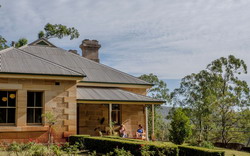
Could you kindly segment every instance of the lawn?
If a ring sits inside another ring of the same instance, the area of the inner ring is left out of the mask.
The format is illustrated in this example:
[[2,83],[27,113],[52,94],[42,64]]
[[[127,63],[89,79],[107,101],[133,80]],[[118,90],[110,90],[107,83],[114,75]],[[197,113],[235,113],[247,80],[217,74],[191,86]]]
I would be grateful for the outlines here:
[[238,156],[250,156],[250,153],[246,152],[239,151],[233,150],[222,148],[214,148],[216,149],[225,151],[225,156],[235,156],[233,155]]

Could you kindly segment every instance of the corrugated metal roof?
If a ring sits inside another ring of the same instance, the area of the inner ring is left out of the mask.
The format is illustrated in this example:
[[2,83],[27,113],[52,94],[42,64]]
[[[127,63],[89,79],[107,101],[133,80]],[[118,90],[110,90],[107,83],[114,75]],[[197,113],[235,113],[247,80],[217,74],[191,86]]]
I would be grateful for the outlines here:
[[86,76],[83,81],[103,82],[118,83],[144,84],[149,85],[151,84],[147,82],[123,72],[117,70],[107,66],[93,61],[78,55],[72,53],[57,47],[41,46],[37,45],[35,46],[31,45],[27,45],[27,46],[20,48],[21,49],[28,52],[56,63],[67,67],[76,71],[80,73],[84,73]]
[[23,74],[27,74],[48,75],[52,75],[69,76],[73,76],[82,77],[85,75],[83,74],[68,68],[45,59],[31,54],[19,49],[13,48],[9,48],[4,50],[0,51],[0,73],[8,73]]
[[128,101],[135,102],[156,102],[163,103],[165,102],[158,99],[154,99],[150,97],[137,94],[123,90],[116,88],[94,88],[82,87],[78,87],[77,90],[77,98],[78,100],[91,101],[125,101],[130,102]]

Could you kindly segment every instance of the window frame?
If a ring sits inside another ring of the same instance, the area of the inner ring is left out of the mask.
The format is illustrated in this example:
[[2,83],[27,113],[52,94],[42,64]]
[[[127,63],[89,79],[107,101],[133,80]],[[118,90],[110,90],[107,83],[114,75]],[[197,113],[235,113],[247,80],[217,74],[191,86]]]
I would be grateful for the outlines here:
[[[40,126],[45,124],[43,122],[44,120],[42,116],[41,118],[41,122],[37,123],[36,122],[30,123],[28,121],[28,109],[33,109],[34,113],[33,114],[33,119],[35,122],[35,109],[41,109],[41,116],[44,112],[44,91],[28,90],[27,93],[27,98],[26,113],[26,119],[27,117],[26,122],[27,125],[31,125],[32,127],[32,125],[36,126],[36,125]],[[43,94],[41,96],[41,106],[37,107],[35,102],[36,100],[35,96],[34,99],[34,106],[28,106],[28,94],[29,92],[34,93],[39,93]]]
[[[6,122],[4,123],[0,123],[0,126],[15,126],[17,121],[17,90],[0,90],[2,92],[7,92],[7,98],[8,98],[9,98],[9,92],[15,92],[15,106],[8,106],[8,99],[7,99],[7,105],[7,106],[0,106],[0,110],[1,108],[3,109],[7,109],[5,110],[11,109],[15,109],[15,116],[14,123],[10,123]],[[7,112],[9,111],[6,111],[6,121],[8,121],[8,114]],[[0,100],[2,100],[1,98]]]
[[[111,119],[112,122],[114,122],[113,117],[113,112],[117,113],[116,114],[116,118],[115,116],[116,120],[118,120],[118,122],[114,124],[116,125],[120,125],[122,120],[121,118],[122,116],[121,112],[122,114],[122,105],[121,104],[112,104]],[[120,109],[113,109],[113,107],[114,105],[118,105],[118,108]]]

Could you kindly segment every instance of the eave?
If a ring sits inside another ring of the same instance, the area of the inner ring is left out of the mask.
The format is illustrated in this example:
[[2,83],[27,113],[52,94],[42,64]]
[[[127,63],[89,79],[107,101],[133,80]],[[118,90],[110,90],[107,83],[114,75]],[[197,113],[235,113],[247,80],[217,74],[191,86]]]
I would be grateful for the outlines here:
[[116,87],[121,88],[143,88],[148,89],[152,87],[154,85],[152,84],[146,84],[130,83],[126,83],[110,82],[104,82],[88,81],[79,81],[77,84],[77,86],[85,86],[100,87],[114,87],[118,88]]
[[77,99],[77,103],[88,104],[111,104],[109,103],[116,104],[162,104],[166,102],[164,101],[137,101],[121,100],[100,100],[84,99]]
[[28,73],[18,73],[4,72],[0,72],[0,78],[15,78],[22,79],[20,78],[27,79],[41,79],[58,80],[81,80],[85,77],[82,75],[68,75],[52,74],[44,74]]

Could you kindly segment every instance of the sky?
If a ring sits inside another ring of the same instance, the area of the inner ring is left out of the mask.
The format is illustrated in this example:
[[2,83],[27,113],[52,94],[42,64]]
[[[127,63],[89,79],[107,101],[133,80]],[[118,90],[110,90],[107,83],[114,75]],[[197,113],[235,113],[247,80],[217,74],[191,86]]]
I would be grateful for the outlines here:
[[[78,39],[72,40],[68,38],[60,39],[51,39],[50,41],[56,45],[65,49],[75,49],[80,52],[79,46],[83,39],[95,39],[99,41],[102,46],[100,50],[100,58],[102,63],[112,67],[136,76],[143,74],[153,73],[167,82],[170,89],[177,88],[181,78],[192,73],[196,73],[205,68],[207,64],[216,59],[222,57],[226,57],[231,54],[244,60],[250,69],[250,0],[244,0],[159,0],[94,0],[53,0],[41,0],[37,1],[31,0],[0,0],[1,7],[0,10],[0,34],[9,41],[15,41],[22,37],[26,38],[31,42],[37,39],[37,34],[47,23],[56,24],[63,24],[78,29],[81,35]],[[241,77],[250,84],[250,74]]]

